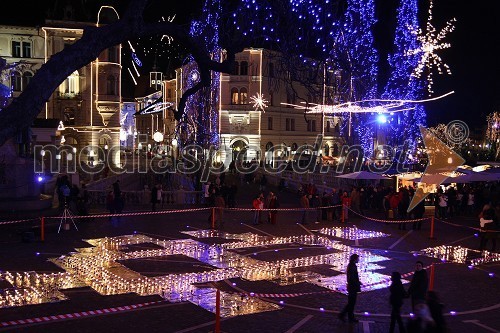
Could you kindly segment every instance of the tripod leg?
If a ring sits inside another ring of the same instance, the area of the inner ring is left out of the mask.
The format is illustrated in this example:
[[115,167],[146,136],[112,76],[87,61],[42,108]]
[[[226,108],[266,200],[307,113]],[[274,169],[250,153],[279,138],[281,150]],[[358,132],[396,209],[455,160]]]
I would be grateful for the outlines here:
[[74,216],[70,210],[68,209],[67,213],[72,223],[77,231],[79,231],[74,220]]

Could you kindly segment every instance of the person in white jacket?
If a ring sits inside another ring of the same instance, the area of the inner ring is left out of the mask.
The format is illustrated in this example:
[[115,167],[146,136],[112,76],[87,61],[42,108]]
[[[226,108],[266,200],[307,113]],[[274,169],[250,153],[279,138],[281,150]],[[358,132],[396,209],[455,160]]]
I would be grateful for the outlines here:
[[493,209],[492,209],[490,205],[484,205],[483,210],[479,216],[480,222],[480,229],[481,227],[480,236],[480,251],[484,251],[488,242],[488,239],[492,238],[492,251],[495,251],[496,247],[496,239],[497,233],[495,229],[495,213]]

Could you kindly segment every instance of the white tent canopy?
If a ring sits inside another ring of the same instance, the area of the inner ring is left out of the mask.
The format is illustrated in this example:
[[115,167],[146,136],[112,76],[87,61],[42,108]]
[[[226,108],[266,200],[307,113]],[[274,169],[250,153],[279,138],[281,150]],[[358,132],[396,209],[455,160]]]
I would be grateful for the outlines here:
[[355,172],[338,176],[336,177],[341,178],[347,179],[362,180],[382,180],[391,179],[382,175],[366,171],[358,171],[360,172]]

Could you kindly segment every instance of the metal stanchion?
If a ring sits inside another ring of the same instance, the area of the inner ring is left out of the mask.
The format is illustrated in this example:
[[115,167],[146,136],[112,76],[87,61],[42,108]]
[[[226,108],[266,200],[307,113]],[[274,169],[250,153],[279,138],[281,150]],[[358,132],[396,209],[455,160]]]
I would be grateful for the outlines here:
[[433,215],[431,218],[431,223],[430,234],[429,238],[431,239],[435,239],[434,236],[434,226],[435,218]]
[[215,230],[215,207],[212,207],[211,212],[211,226],[212,230]]
[[217,287],[216,292],[216,308],[215,328],[214,333],[219,333],[221,332],[220,325],[221,327],[220,318],[220,291]]
[[45,225],[45,219],[42,215],[41,219],[40,232],[40,237],[41,241],[44,241],[45,239],[45,233],[44,229]]
[[432,291],[434,288],[434,280],[435,268],[434,264],[431,264],[430,270],[429,285],[429,291]]

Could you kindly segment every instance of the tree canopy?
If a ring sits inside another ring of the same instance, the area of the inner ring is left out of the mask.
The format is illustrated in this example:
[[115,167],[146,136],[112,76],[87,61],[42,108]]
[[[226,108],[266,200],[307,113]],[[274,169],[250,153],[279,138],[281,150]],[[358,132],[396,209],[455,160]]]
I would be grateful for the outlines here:
[[[205,88],[209,89],[212,83],[212,71],[230,73],[237,53],[248,47],[262,47],[277,51],[284,56],[279,62],[291,80],[306,81],[301,74],[304,68],[338,70],[343,72],[344,83],[341,102],[375,97],[377,93],[377,52],[374,47],[372,32],[376,20],[374,16],[374,0],[301,1],[297,0],[206,0],[201,16],[195,19],[188,26],[165,20],[146,20],[144,14],[149,0],[128,0],[128,5],[118,21],[97,27],[89,26],[85,28],[81,39],[51,57],[36,73],[22,94],[0,112],[0,145],[20,131],[31,125],[53,92],[71,73],[95,60],[101,52],[110,47],[149,36],[168,36],[187,49],[198,68],[200,79],[184,92],[174,113],[176,120],[182,119],[189,97]],[[224,50],[224,57],[220,59],[214,56],[215,50]],[[306,78],[313,81],[317,79],[314,75]]]

